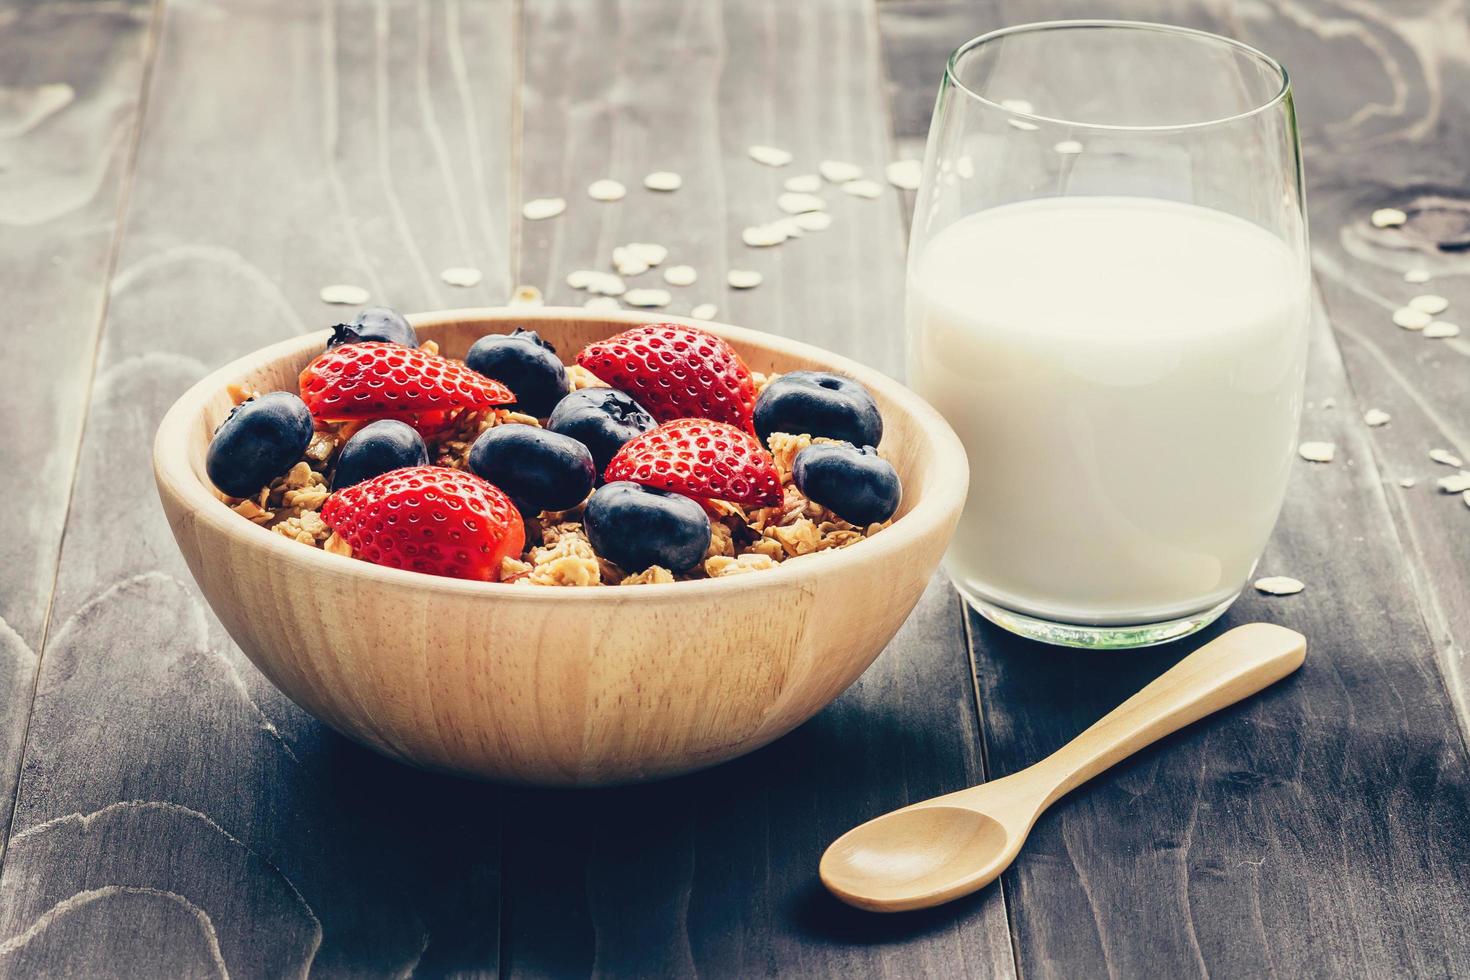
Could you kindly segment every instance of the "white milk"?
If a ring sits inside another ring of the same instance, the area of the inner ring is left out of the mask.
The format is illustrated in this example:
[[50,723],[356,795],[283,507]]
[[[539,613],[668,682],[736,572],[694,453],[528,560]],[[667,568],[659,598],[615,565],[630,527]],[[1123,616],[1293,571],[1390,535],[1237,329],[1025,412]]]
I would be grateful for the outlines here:
[[1141,198],[1073,196],[1002,206],[964,218],[937,234],[911,264],[908,313],[910,383],[948,418],[967,448],[972,475],[968,501],[946,564],[960,589],[1013,611],[1066,624],[1112,625],[1151,623],[1200,612],[1233,597],[1249,578],[1278,514],[1293,455],[1301,398],[1308,315],[1307,278],[1293,253],[1275,236],[1239,218],[1197,206]]

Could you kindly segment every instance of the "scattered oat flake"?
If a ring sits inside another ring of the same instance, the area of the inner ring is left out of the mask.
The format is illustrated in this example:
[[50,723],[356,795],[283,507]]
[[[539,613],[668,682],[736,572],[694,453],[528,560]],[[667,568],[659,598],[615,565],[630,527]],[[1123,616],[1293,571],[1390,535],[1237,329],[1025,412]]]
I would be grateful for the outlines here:
[[542,220],[551,218],[562,214],[566,208],[566,201],[561,198],[540,198],[527,201],[522,208],[522,215],[528,220]]
[[626,186],[619,182],[611,179],[599,179],[590,184],[587,190],[588,195],[595,200],[606,202],[613,202],[623,199],[626,195]]
[[533,285],[520,285],[515,288],[509,300],[509,305],[516,306],[540,306],[545,304],[541,291]]
[[654,308],[667,306],[671,301],[671,294],[666,290],[655,288],[639,288],[628,290],[623,297],[623,302],[630,306],[644,308]]
[[1423,330],[1433,319],[1431,315],[1420,310],[1409,307],[1401,307],[1392,313],[1392,319],[1395,324],[1407,330]]
[[806,193],[787,192],[780,195],[777,199],[777,205],[785,214],[794,215],[814,211],[826,210],[826,203],[821,197]]
[[1413,284],[1420,284],[1427,283],[1431,278],[1431,274],[1428,270],[1421,268],[1415,268],[1407,271],[1402,275],[1405,282]]
[[643,182],[644,187],[650,190],[665,192],[677,191],[682,185],[682,178],[678,173],[669,171],[654,171],[644,177]]
[[1387,424],[1391,419],[1390,414],[1381,410],[1375,408],[1369,410],[1364,413],[1363,418],[1364,423],[1371,427],[1379,427]]
[[691,318],[706,320],[712,320],[718,313],[717,305],[710,303],[696,305],[690,313]]
[[1442,493],[1463,493],[1470,490],[1470,471],[1460,470],[1457,474],[1437,479],[1435,484]]
[[1460,327],[1456,324],[1440,320],[1434,320],[1423,328],[1422,335],[1429,339],[1443,339],[1455,337],[1460,334]]
[[[796,219],[804,215],[782,217],[771,223],[789,238],[798,238],[803,237],[805,231]],[[825,212],[808,212],[804,214],[825,214]]]
[[1330,410],[1336,408],[1336,403],[1335,398],[1329,396],[1323,399],[1321,403],[1321,408],[1324,410]]
[[1407,215],[1404,211],[1394,208],[1381,208],[1372,212],[1369,219],[1375,227],[1384,228],[1403,225],[1407,220]]
[[875,199],[882,195],[883,190],[880,184],[873,181],[864,179],[858,179],[842,183],[841,188],[843,192],[850,195],[867,199]]
[[1437,315],[1447,310],[1450,304],[1448,299],[1440,295],[1434,294],[1421,294],[1414,297],[1410,300],[1408,305],[1412,308],[1433,315]]
[[805,231],[819,231],[827,229],[831,224],[833,219],[829,213],[823,212],[808,212],[794,216],[790,221],[798,228]]
[[653,243],[637,242],[631,242],[622,247],[630,254],[642,259],[649,267],[659,266],[668,256],[668,249],[661,245]]
[[783,243],[789,236],[785,228],[779,223],[768,224],[748,227],[742,230],[742,242],[751,247],[769,247]]
[[1461,496],[1467,507],[1470,507],[1470,490],[1468,490]]
[[450,267],[441,271],[441,278],[446,284],[461,287],[472,287],[478,285],[483,280],[483,274],[479,269],[468,267]]
[[365,288],[348,284],[334,284],[322,288],[319,293],[320,299],[325,303],[341,305],[364,305],[371,296]]
[[670,285],[677,286],[685,286],[692,285],[697,279],[697,271],[690,265],[675,265],[666,269],[663,273],[663,280]]
[[972,158],[968,155],[962,155],[956,159],[955,169],[957,174],[964,179],[969,179],[975,176],[974,164]]
[[569,287],[576,289],[583,289],[595,294],[610,296],[622,295],[626,291],[626,287],[621,278],[616,275],[598,270],[577,270],[567,275],[566,282]]
[[1299,455],[1305,460],[1312,462],[1329,463],[1335,458],[1335,443],[1310,441],[1301,443],[1298,449]]
[[1441,464],[1458,468],[1464,466],[1463,460],[1458,456],[1447,450],[1439,448],[1434,448],[1429,451],[1429,458],[1433,461]]
[[1254,582],[1254,587],[1263,594],[1282,596],[1300,593],[1304,588],[1304,584],[1300,581],[1290,577],[1282,576],[1271,576],[1259,579]]
[[861,178],[863,172],[861,167],[850,162],[831,160],[822,160],[818,166],[819,174],[828,181],[837,184],[843,184]]
[[1074,140],[1062,140],[1053,145],[1053,149],[1057,154],[1070,155],[1080,154],[1084,148],[1081,142]]
[[621,307],[617,300],[609,296],[594,296],[584,302],[583,307],[589,311],[598,312],[614,312],[619,311]]
[[783,186],[786,191],[805,194],[815,193],[820,190],[822,185],[821,178],[815,174],[806,174],[788,178],[783,182]]
[[922,163],[915,159],[903,159],[889,163],[885,169],[885,176],[889,182],[896,187],[906,190],[917,190],[920,185],[922,174]]
[[1401,488],[1408,489],[1414,487],[1418,481],[1416,477],[1405,477],[1398,480],[1398,484]]
[[765,145],[750,145],[747,150],[750,157],[757,162],[774,167],[782,167],[788,165],[793,160],[793,155],[788,151]]
[[731,269],[727,274],[727,282],[730,287],[737,289],[746,289],[753,288],[761,284],[763,277],[758,271],[751,270]]
[[648,271],[651,266],[640,257],[621,248],[616,248],[613,254],[613,264],[620,276],[636,276]]
[[1009,125],[1016,129],[1023,131],[1037,131],[1039,126],[1031,122],[1018,118],[1010,117],[1005,120]]
[[1029,114],[1034,113],[1034,109],[1033,105],[1029,100],[1018,98],[1006,98],[1000,100],[999,105],[1014,112],[1020,112]]

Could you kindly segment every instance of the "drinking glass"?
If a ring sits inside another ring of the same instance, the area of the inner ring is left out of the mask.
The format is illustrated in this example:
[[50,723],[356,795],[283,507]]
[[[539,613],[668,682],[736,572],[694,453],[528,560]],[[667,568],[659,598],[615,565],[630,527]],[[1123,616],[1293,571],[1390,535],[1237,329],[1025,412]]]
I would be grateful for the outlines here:
[[1299,145],[1288,78],[1280,64],[1245,44],[1199,31],[1145,22],[1069,21],[1011,27],[970,40],[948,60],[933,117],[912,231],[907,298],[909,382],[946,416],[965,444],[972,473],[969,496],[945,565],[960,593],[985,617],[1014,632],[1051,643],[1098,648],[1140,647],[1189,634],[1220,616],[1248,582],[1276,520],[1294,457],[1309,320],[1309,269]]

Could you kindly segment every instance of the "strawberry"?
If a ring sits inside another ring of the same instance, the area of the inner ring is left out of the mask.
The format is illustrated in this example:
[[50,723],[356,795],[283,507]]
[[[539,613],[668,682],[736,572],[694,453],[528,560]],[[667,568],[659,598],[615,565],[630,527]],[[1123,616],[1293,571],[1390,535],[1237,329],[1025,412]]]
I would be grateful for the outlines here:
[[762,506],[778,505],[783,500],[780,480],[772,457],[752,435],[726,423],[703,419],[687,418],[667,422],[626,442],[613,458],[605,471],[606,482],[628,481],[701,499],[715,499]]
[[365,342],[339,345],[320,354],[301,372],[299,383],[302,398],[317,422],[340,422],[392,418],[402,420],[427,433],[444,428],[459,410],[479,410],[515,402],[515,395],[500,382],[484,377],[462,363],[418,349],[389,343]]
[[523,519],[505,492],[472,473],[434,466],[417,466],[393,470],[333,493],[322,507],[322,518],[352,549],[355,556],[376,564],[462,579],[497,581],[504,557],[519,557],[525,544]]
[[664,322],[637,327],[585,347],[578,355],[577,363],[613,387],[629,393],[660,422],[689,417],[705,418],[728,423],[749,431],[756,394],[750,370],[733,348],[720,338],[697,328]]

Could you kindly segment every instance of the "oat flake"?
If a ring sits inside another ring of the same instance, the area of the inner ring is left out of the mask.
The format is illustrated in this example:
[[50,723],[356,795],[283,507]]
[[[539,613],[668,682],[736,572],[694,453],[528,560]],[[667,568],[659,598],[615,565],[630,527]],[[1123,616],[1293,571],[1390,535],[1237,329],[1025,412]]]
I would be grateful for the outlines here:
[[1413,284],[1421,284],[1426,283],[1431,280],[1431,275],[1428,270],[1420,268],[1415,268],[1407,271],[1402,275],[1405,282]]
[[1432,316],[1424,311],[1408,307],[1401,307],[1392,313],[1392,319],[1395,324],[1407,330],[1422,330],[1433,320]]
[[678,173],[667,171],[655,171],[645,176],[643,180],[644,187],[650,190],[665,192],[677,191],[682,185],[682,178]]
[[644,308],[654,308],[667,306],[671,301],[671,294],[666,290],[654,288],[629,289],[623,296],[623,302],[630,306]]
[[1034,109],[1033,105],[1029,100],[1018,98],[1006,98],[1000,100],[999,105],[1012,111],[1030,114],[1034,114]]
[[551,218],[562,214],[566,208],[566,201],[561,198],[542,198],[526,201],[522,208],[522,215],[528,220],[542,220]]
[[877,199],[882,193],[882,186],[873,181],[864,179],[859,179],[846,182],[841,185],[842,191],[850,195],[867,199]]
[[609,296],[595,296],[583,302],[584,309],[595,312],[614,312],[619,311],[621,307],[617,300]]
[[1460,327],[1456,324],[1440,320],[1434,320],[1423,328],[1422,335],[1429,339],[1443,339],[1455,337],[1460,334]]
[[1009,125],[1018,130],[1025,131],[1035,131],[1039,130],[1039,126],[1031,122],[1018,118],[1010,117],[1005,120]]
[[1334,397],[1325,397],[1321,403],[1321,408],[1324,410],[1330,410],[1336,408],[1336,402]]
[[592,199],[604,202],[613,202],[623,199],[626,195],[626,186],[619,182],[611,179],[599,179],[588,186],[587,193]]
[[790,220],[799,229],[807,231],[819,231],[827,229],[832,224],[832,218],[830,214],[825,212],[807,212],[796,216]]
[[1310,462],[1329,463],[1335,458],[1335,444],[1330,442],[1322,442],[1311,441],[1301,443],[1298,450],[1300,457]]
[[685,286],[692,285],[697,279],[697,271],[690,265],[676,265],[670,267],[663,272],[663,280],[670,285],[677,286]]
[[777,205],[785,214],[794,215],[808,212],[825,210],[827,204],[822,198],[812,194],[788,192],[780,195],[777,199]]
[[885,176],[889,182],[900,189],[909,190],[915,190],[919,189],[922,173],[922,165],[920,161],[915,159],[904,159],[889,163],[885,169]]
[[711,303],[706,303],[695,306],[690,313],[691,318],[706,320],[712,320],[718,313],[718,309],[716,305]]
[[1429,451],[1429,458],[1433,461],[1441,464],[1458,468],[1464,466],[1463,460],[1458,456],[1447,450],[1439,448],[1434,448]]
[[1056,143],[1053,147],[1054,152],[1065,155],[1073,155],[1082,153],[1084,148],[1081,142],[1074,140],[1064,140]]
[[747,150],[750,157],[757,162],[774,167],[782,167],[788,165],[793,160],[793,155],[788,151],[765,145],[750,145]]
[[1457,474],[1440,478],[1436,481],[1436,485],[1441,492],[1448,493],[1463,493],[1470,490],[1470,471],[1461,470]]
[[819,163],[818,169],[822,177],[831,183],[844,184],[861,178],[863,172],[861,167],[850,162],[831,160],[824,160]]
[[515,288],[510,297],[508,305],[515,306],[541,306],[545,304],[541,291],[533,285],[520,285]]
[[1387,424],[1391,419],[1390,414],[1381,410],[1374,408],[1364,413],[1363,420],[1365,424],[1371,427],[1379,427]]
[[459,287],[472,287],[478,285],[483,280],[483,274],[479,269],[468,267],[450,267],[441,271],[441,278],[446,284]]
[[742,240],[745,245],[752,247],[768,247],[781,244],[789,237],[785,229],[778,223],[768,224],[748,227],[742,230]]
[[1407,215],[1404,211],[1394,208],[1381,208],[1372,212],[1369,219],[1375,227],[1385,228],[1403,225],[1407,220]]
[[1254,582],[1254,587],[1260,592],[1270,595],[1284,596],[1299,593],[1304,590],[1304,584],[1298,580],[1284,576],[1272,576],[1259,579]]
[[761,284],[763,277],[758,271],[751,270],[731,269],[727,275],[727,282],[730,287],[737,289],[746,289],[753,288]]
[[791,192],[811,194],[819,191],[822,185],[821,178],[814,174],[807,174],[788,178],[783,183],[784,190]]
[[643,260],[648,266],[653,267],[660,265],[668,256],[668,249],[661,245],[653,243],[631,242],[623,246],[627,253]]
[[1433,315],[1437,315],[1445,311],[1450,305],[1449,300],[1441,295],[1433,294],[1421,294],[1414,297],[1410,300],[1408,305],[1412,308]]
[[320,299],[326,303],[340,305],[364,305],[371,296],[365,288],[348,284],[336,284],[323,287],[319,293]]
[[1414,487],[1418,482],[1417,478],[1411,477],[1406,477],[1398,479],[1398,484],[1401,488],[1408,489]]

